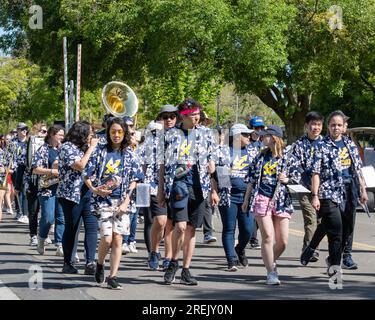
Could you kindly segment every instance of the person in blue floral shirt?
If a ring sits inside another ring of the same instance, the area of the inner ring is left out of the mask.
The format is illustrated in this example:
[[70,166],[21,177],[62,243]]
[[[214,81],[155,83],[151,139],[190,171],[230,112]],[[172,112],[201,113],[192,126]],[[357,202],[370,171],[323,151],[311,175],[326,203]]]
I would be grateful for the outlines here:
[[[249,212],[242,212],[242,206],[247,187],[249,170],[258,152],[252,148],[248,148],[252,131],[242,124],[234,124],[231,129],[231,135],[229,145],[221,148],[220,162],[221,166],[217,166],[219,194],[220,198],[219,207],[223,226],[222,237],[222,241],[228,265],[227,271],[237,271],[239,264],[246,268],[248,261],[245,252],[245,248],[250,239],[251,233],[253,230],[253,218]],[[235,243],[236,220],[238,220],[238,226],[239,230],[238,239],[238,243],[235,247]]]
[[31,164],[33,174],[41,175],[40,179],[49,179],[51,186],[43,186],[43,184],[39,183],[37,192],[41,210],[41,218],[39,224],[39,232],[37,250],[39,254],[45,254],[45,241],[48,236],[49,231],[52,224],[56,224],[55,231],[55,244],[57,247],[56,255],[63,256],[62,239],[64,232],[64,216],[61,205],[56,197],[59,173],[58,170],[58,150],[64,137],[64,129],[59,125],[54,125],[48,129],[44,144],[39,148],[35,154]]
[[[164,275],[164,283],[171,284],[175,279],[175,275],[178,269],[178,259],[182,244],[183,250],[183,261],[181,277],[181,283],[188,285],[198,285],[197,281],[191,274],[189,268],[195,246],[195,230],[203,224],[203,210],[198,207],[205,205],[205,199],[211,190],[211,176],[215,171],[215,147],[212,133],[199,125],[201,106],[198,102],[192,99],[187,99],[177,106],[182,120],[180,124],[165,133],[165,147],[160,149],[161,157],[157,160],[161,161],[160,168],[158,196],[159,206],[165,206],[166,198],[170,207],[170,215],[175,226],[172,238],[172,259]],[[211,191],[212,205],[217,205],[219,199],[216,191]]]
[[[298,140],[293,145],[293,154],[299,159],[301,166],[301,184],[310,191],[311,189],[312,161],[318,145],[322,138],[321,134],[323,126],[324,118],[319,112],[312,111],[307,113],[305,119],[305,127],[306,133]],[[306,194],[302,194],[299,198],[304,222],[304,228],[305,232],[303,242],[302,253],[311,241],[318,224],[320,224],[320,219],[318,219],[316,211],[311,204],[311,195]],[[319,250],[316,250],[310,260],[310,262],[315,262],[319,260]]]
[[261,253],[267,272],[267,279],[266,284],[271,285],[279,285],[280,283],[276,267],[276,261],[284,251],[288,242],[289,222],[293,209],[291,198],[286,185],[291,178],[298,183],[300,175],[297,169],[297,161],[292,155],[290,151],[284,150],[283,135],[281,128],[275,125],[271,125],[266,129],[258,133],[263,137],[263,143],[267,148],[260,153],[254,160],[254,165],[250,167],[249,182],[242,208],[243,212],[252,212],[255,217],[260,229],[262,237]]
[[116,117],[109,120],[107,128],[107,144],[99,146],[91,157],[83,173],[85,183],[93,194],[91,201],[91,210],[98,217],[100,233],[101,237],[98,250],[98,260],[96,265],[95,278],[98,284],[104,283],[104,270],[105,258],[110,247],[111,248],[110,273],[107,279],[107,287],[111,289],[121,289],[122,287],[118,282],[116,277],[121,258],[122,248],[122,237],[130,233],[130,226],[129,213],[137,211],[135,205],[132,195],[138,181],[142,181],[144,177],[137,157],[130,146],[130,136],[129,131],[124,121],[120,118]]
[[164,259],[162,265],[163,270],[166,271],[172,257],[172,234],[173,228],[172,221],[167,214],[167,208],[158,206],[157,195],[159,180],[159,171],[160,165],[157,160],[157,149],[159,145],[159,141],[163,140],[165,132],[175,126],[178,119],[178,111],[176,107],[171,105],[164,105],[161,108],[155,122],[152,122],[146,130],[145,142],[143,144],[143,153],[142,160],[143,167],[146,177],[145,182],[150,184],[151,196],[151,206],[145,210],[144,237],[149,254],[148,261],[149,269],[154,270],[159,269],[159,261],[161,257],[159,250],[160,241],[164,238]]
[[342,111],[338,110],[331,113],[328,118],[328,125],[329,135],[320,142],[313,161],[312,192],[312,205],[318,212],[318,216],[322,218],[322,228],[317,228],[309,245],[302,254],[300,260],[303,265],[307,265],[314,251],[326,233],[328,238],[329,257],[327,257],[326,261],[328,268],[327,272],[329,276],[341,271],[340,262],[343,257],[342,266],[347,269],[356,269],[357,266],[352,259],[351,254],[351,249],[356,207],[358,202],[362,203],[366,203],[368,199],[364,181],[360,171],[362,164],[357,148],[351,139],[343,135],[347,118]]
[[92,126],[86,121],[78,121],[73,124],[63,141],[59,154],[58,167],[60,178],[57,191],[57,196],[64,212],[65,228],[63,239],[64,264],[62,273],[75,274],[79,272],[72,264],[72,255],[76,234],[82,216],[85,229],[85,245],[86,259],[85,274],[95,274],[95,257],[97,241],[97,219],[90,213],[90,204],[91,192],[83,184],[82,173],[97,145],[99,139],[94,138],[94,132]]

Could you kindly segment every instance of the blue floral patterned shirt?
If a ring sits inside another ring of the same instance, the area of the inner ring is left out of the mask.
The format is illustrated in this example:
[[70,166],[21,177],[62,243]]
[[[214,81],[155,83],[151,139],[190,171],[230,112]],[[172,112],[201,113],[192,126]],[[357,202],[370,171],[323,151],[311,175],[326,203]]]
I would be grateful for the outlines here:
[[[32,160],[31,169],[38,168],[36,167],[46,168],[50,168],[49,165],[48,161],[49,153],[49,149],[53,147],[49,146],[46,142],[36,151]],[[38,196],[45,196],[50,197],[54,195],[53,193],[53,189],[51,188],[40,188],[38,185]]]
[[72,168],[72,166],[75,162],[80,160],[84,156],[84,152],[71,142],[66,142],[62,144],[60,149],[59,156],[58,165],[60,180],[57,191],[57,196],[79,204],[81,197],[81,190],[83,183],[82,176],[81,172]]
[[[120,196],[121,202],[124,202],[126,198],[128,188],[132,182],[138,182],[144,180],[144,175],[141,169],[140,160],[132,149],[133,148],[127,147],[122,154],[122,162],[123,166],[118,173],[121,177],[120,192]],[[107,145],[99,145],[99,143],[94,152],[91,156],[83,172],[83,177],[90,179],[94,187],[101,185],[101,180],[105,174],[107,156],[108,152]],[[91,200],[91,210],[96,211],[105,206],[112,205],[111,196],[103,197],[93,193]],[[136,212],[135,201],[135,193],[133,193],[128,209],[129,212]]]
[[[264,161],[268,148],[266,148],[261,152],[257,155],[254,161],[254,165],[250,167],[249,180],[253,187],[252,193],[250,197],[249,204],[249,211],[252,213],[255,205],[255,199],[259,192],[262,177],[262,173],[265,165]],[[289,179],[293,179],[295,182],[299,182],[300,178],[300,174],[298,168],[298,161],[290,151],[291,146],[284,149],[284,154],[282,158],[277,158],[276,174],[277,178],[281,172],[284,172]],[[292,215],[293,211],[293,207],[291,197],[286,185],[280,183],[279,188],[276,188],[275,201],[276,211],[277,213],[286,212]]]
[[310,140],[306,134],[303,136],[293,144],[293,153],[295,157],[299,160],[301,176],[301,182],[306,188],[311,189],[312,164],[315,152],[319,143],[322,139],[321,135],[315,140]]
[[164,187],[166,198],[169,198],[175,175],[176,170],[179,164],[184,163],[186,160],[181,158],[181,154],[188,152],[194,160],[193,166],[196,163],[199,176],[200,184],[204,198],[207,197],[211,189],[210,176],[208,172],[208,164],[212,159],[215,163],[217,146],[214,141],[212,131],[201,125],[197,125],[195,129],[189,131],[189,140],[195,141],[193,148],[189,149],[189,145],[185,146],[182,144],[185,137],[184,133],[180,128],[182,124],[179,124],[175,127],[165,132],[164,148],[162,147],[158,147],[158,163],[164,163],[165,167],[165,173],[164,178],[165,182]]

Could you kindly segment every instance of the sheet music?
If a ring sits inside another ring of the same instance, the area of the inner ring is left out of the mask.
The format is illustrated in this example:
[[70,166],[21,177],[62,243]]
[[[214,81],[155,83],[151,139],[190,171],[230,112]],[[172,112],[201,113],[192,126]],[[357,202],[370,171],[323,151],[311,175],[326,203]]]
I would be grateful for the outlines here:
[[364,178],[365,182],[367,188],[375,188],[375,170],[373,166],[366,166],[362,168],[361,167],[362,174]]

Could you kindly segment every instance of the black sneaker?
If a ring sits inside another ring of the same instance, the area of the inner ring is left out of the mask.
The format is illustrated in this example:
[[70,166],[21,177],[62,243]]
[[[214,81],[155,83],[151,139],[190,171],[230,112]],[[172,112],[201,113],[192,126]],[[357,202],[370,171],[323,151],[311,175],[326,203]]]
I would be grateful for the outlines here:
[[311,258],[310,257],[310,262],[315,262],[319,261],[319,253],[318,251],[314,251],[314,252]]
[[78,272],[78,271],[72,264],[64,263],[63,270],[62,268],[62,273],[69,274],[77,274]]
[[121,290],[122,288],[122,287],[117,281],[117,277],[107,277],[107,288],[117,290]]
[[181,273],[181,278],[180,282],[181,284],[190,285],[198,285],[198,281],[193,277],[192,276],[189,270],[190,269],[183,268],[183,269]]
[[244,249],[241,251],[239,250],[238,245],[235,248],[235,250],[237,254],[239,262],[242,266],[247,267],[248,265],[248,260],[245,253],[245,249]]
[[97,263],[96,266],[95,275],[95,279],[97,283],[102,284],[103,284],[105,279],[104,276],[104,265]]
[[237,271],[238,270],[238,266],[239,262],[237,261],[228,261],[228,266],[226,270],[226,271],[233,272]]
[[315,250],[313,249],[309,246],[307,246],[302,253],[300,257],[300,261],[302,265],[306,266],[311,260],[311,259],[313,256]]
[[94,275],[95,273],[96,265],[95,267],[95,262],[92,262],[88,263],[85,267],[84,274],[87,275]]
[[172,260],[171,260],[167,269],[164,275],[164,280],[165,284],[169,285],[173,283],[175,280],[175,275],[179,267],[178,266],[178,261]]

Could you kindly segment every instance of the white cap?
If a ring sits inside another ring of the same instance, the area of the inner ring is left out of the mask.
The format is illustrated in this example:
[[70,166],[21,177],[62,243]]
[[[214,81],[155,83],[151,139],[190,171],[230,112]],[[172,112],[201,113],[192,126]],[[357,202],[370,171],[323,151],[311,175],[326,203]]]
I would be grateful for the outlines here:
[[242,133],[251,133],[255,131],[253,130],[248,128],[246,125],[237,123],[232,126],[230,130],[231,131],[231,135],[234,135]]

